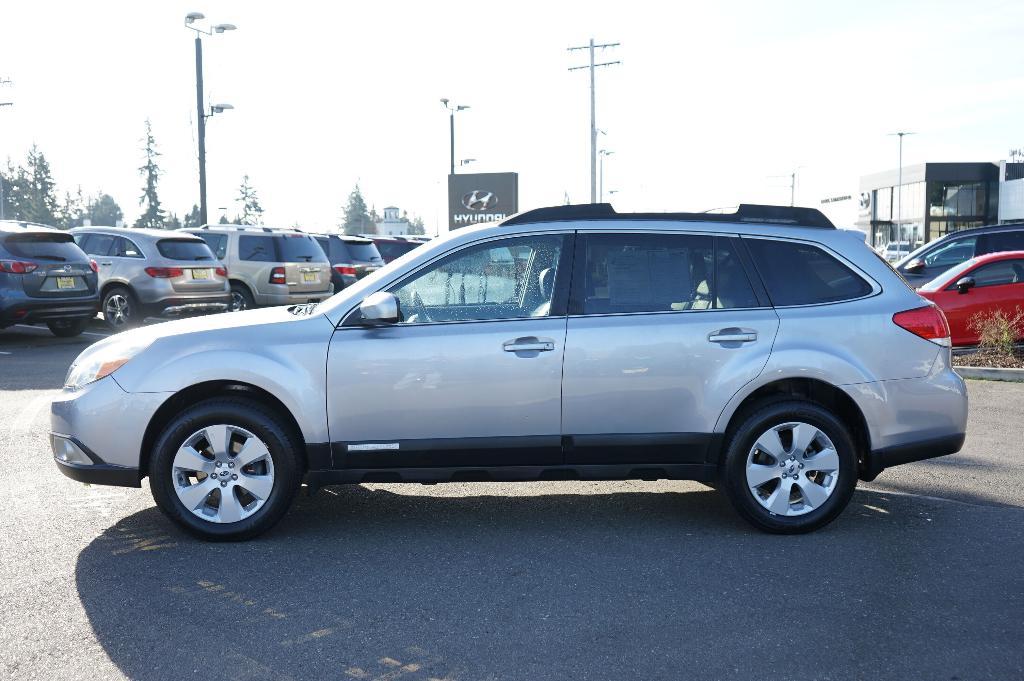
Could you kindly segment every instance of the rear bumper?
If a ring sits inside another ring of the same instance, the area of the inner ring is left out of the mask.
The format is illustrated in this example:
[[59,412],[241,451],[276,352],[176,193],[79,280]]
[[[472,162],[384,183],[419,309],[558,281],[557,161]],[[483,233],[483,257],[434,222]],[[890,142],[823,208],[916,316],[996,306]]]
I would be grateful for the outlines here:
[[298,293],[287,293],[277,294],[257,293],[254,295],[255,301],[258,305],[267,306],[275,306],[299,304],[310,302],[320,302],[330,297],[334,292],[333,286],[327,290]]
[[151,308],[154,315],[168,317],[207,314],[227,311],[230,307],[231,299],[230,292],[211,296],[180,298],[170,298],[162,300]]
[[39,323],[51,321],[77,319],[88,319],[94,317],[101,307],[97,296],[89,296],[84,298],[66,299],[49,299],[12,301],[8,306],[0,309],[0,326],[6,326],[17,323]]
[[862,480],[869,481],[874,480],[884,469],[908,463],[954,454],[960,451],[965,441],[965,433],[957,434],[913,442],[871,451],[866,458],[860,476]]

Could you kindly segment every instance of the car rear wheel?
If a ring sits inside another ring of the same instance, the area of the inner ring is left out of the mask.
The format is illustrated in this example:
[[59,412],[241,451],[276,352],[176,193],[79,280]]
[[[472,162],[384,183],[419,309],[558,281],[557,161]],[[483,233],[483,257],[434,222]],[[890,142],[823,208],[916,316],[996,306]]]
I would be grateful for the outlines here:
[[48,329],[56,336],[61,337],[74,337],[80,335],[87,326],[88,320],[81,319],[79,320],[58,320],[47,322]]
[[105,322],[113,331],[119,331],[130,327],[137,323],[139,315],[138,305],[130,291],[126,288],[118,286],[110,289],[103,295],[102,310]]
[[234,283],[231,286],[231,296],[230,311],[238,311],[255,308],[255,302],[251,293],[245,285]]
[[836,416],[816,403],[786,400],[764,406],[745,418],[729,440],[725,457],[723,487],[737,511],[755,526],[764,531],[783,534],[805,533],[820,528],[835,519],[849,503],[856,485],[857,469],[856,450],[847,428]]
[[159,508],[172,520],[193,534],[207,540],[224,541],[248,539],[264,532],[277,523],[290,506],[301,480],[300,443],[296,435],[276,414],[254,401],[235,398],[205,400],[186,410],[170,422],[158,439],[149,467],[152,492]]

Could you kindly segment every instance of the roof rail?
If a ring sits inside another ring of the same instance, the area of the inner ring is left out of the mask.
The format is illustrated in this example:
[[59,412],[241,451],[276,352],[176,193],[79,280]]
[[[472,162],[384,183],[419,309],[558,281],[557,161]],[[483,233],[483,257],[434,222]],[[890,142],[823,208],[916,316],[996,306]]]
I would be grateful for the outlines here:
[[590,220],[610,220],[615,219],[702,222],[759,223],[830,229],[835,229],[834,224],[817,209],[801,207],[741,204],[734,213],[617,213],[609,203],[596,203],[538,208],[513,215],[502,221],[500,225],[514,225],[540,222]]
[[269,227],[257,225],[221,224],[205,224],[198,227],[189,229],[209,230],[210,229],[223,229],[237,231],[250,231],[270,233],[305,233],[298,229],[291,227]]

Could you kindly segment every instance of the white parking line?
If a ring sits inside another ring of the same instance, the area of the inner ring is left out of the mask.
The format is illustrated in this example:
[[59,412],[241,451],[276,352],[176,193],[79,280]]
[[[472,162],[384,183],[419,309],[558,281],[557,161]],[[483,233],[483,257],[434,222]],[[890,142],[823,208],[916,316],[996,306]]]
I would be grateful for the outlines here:
[[31,431],[40,417],[41,412],[50,404],[58,391],[47,391],[47,392],[36,396],[27,403],[18,413],[9,429],[11,433],[27,433]]
[[0,355],[10,355],[13,353],[5,351],[0,351]]
[[[42,332],[49,333],[47,328],[24,324],[16,324],[15,326],[19,328],[28,329]],[[82,335],[86,335],[106,338],[112,334],[107,333],[103,333],[84,331],[83,330]]]

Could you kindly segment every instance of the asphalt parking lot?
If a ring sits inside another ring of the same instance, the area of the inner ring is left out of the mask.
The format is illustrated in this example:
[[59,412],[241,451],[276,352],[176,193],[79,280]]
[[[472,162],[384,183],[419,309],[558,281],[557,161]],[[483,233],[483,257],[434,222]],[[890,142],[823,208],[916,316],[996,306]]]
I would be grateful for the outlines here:
[[56,340],[46,331],[14,326],[0,335],[0,679],[448,679],[1024,679],[1024,385],[970,381],[971,413],[967,445],[960,454],[885,472],[873,484],[862,484],[841,519],[811,536],[765,536],[746,525],[717,492],[695,482],[382,485],[335,488],[300,498],[285,520],[267,535],[247,543],[216,545],[199,542],[177,530],[156,511],[148,490],[88,487],[64,478],[53,465],[47,442],[48,404],[76,353],[103,334]]

